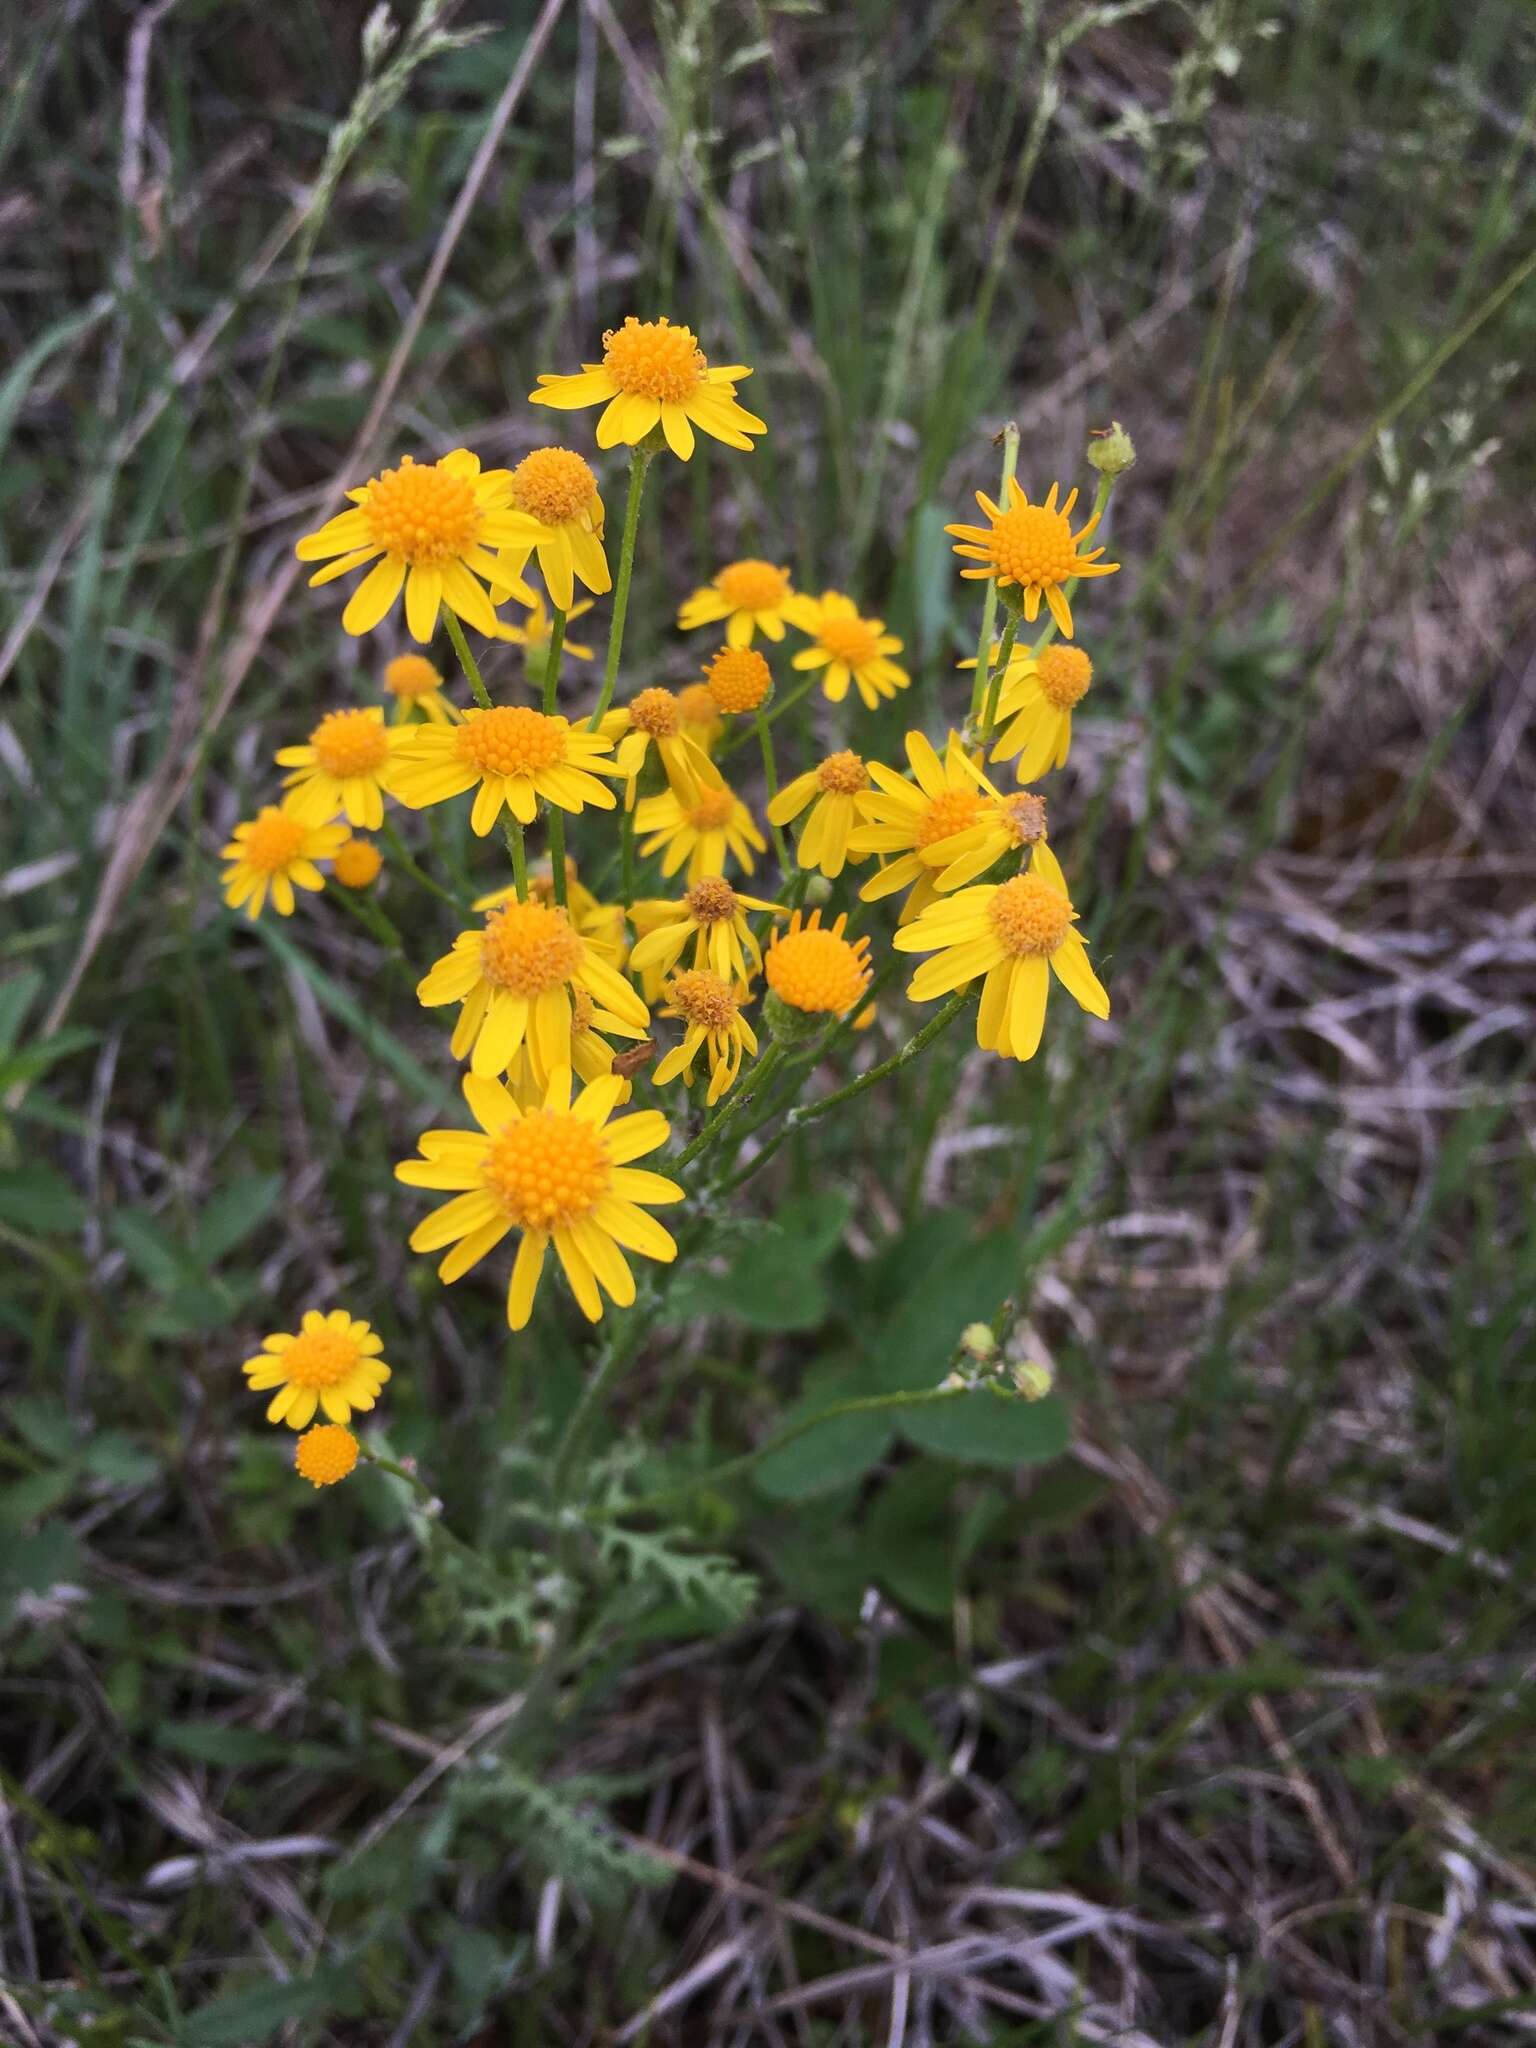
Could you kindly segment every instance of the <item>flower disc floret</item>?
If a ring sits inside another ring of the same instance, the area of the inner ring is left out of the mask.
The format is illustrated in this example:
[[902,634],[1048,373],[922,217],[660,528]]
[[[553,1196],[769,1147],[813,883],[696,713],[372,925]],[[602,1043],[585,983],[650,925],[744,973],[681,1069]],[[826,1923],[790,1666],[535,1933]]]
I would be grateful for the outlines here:
[[767,660],[753,648],[733,648],[728,646],[719,650],[706,669],[707,686],[716,708],[723,713],[734,714],[754,711],[767,699],[772,687],[772,677]]
[[512,501],[514,507],[549,526],[559,526],[576,519],[587,511],[597,493],[597,480],[589,464],[576,452],[551,446],[533,451],[511,471]]
[[322,772],[338,780],[373,774],[387,760],[390,747],[388,731],[380,721],[380,714],[364,709],[344,709],[329,712],[309,734],[309,743],[314,749],[316,762]]
[[678,697],[670,690],[659,686],[642,690],[631,701],[628,707],[631,725],[653,738],[671,738],[678,735],[684,719]]
[[822,620],[818,630],[818,638],[835,660],[855,668],[876,658],[880,651],[879,643],[881,636],[872,623],[856,615],[827,614]]
[[670,997],[677,1010],[687,1023],[708,1031],[724,1031],[736,1020],[740,1006],[737,996],[726,981],[705,969],[689,969],[678,972],[670,987]]
[[333,857],[333,871],[337,880],[349,888],[360,889],[369,887],[378,877],[382,868],[382,857],[377,847],[369,841],[352,837],[337,849]]
[[563,764],[568,756],[566,723],[526,706],[501,706],[482,711],[456,728],[453,745],[459,758],[482,775],[533,776]]
[[673,326],[666,317],[643,323],[631,314],[620,328],[603,333],[603,367],[623,394],[680,405],[696,393],[707,373],[707,362],[688,326]]
[[827,794],[853,795],[869,787],[869,778],[862,757],[850,750],[842,750],[825,758],[814,772],[819,790]]
[[697,923],[706,924],[727,921],[734,918],[738,909],[737,893],[729,882],[719,876],[705,876],[691,883],[685,891],[684,900],[689,914]]
[[280,872],[301,856],[310,829],[291,813],[273,806],[264,806],[250,825],[241,843],[240,855],[249,867],[269,876]]
[[407,454],[398,468],[383,471],[370,485],[362,509],[370,544],[413,565],[437,566],[466,554],[480,538],[481,516],[470,477],[437,464],[421,465]]
[[1033,846],[1045,839],[1047,827],[1047,816],[1045,801],[1033,792],[1021,791],[1006,798],[1001,807],[1002,817],[1011,836],[1022,846]]
[[306,1311],[297,1334],[277,1333],[264,1338],[262,1352],[244,1361],[242,1369],[253,1392],[277,1389],[266,1412],[268,1421],[305,1429],[319,1407],[331,1422],[347,1423],[353,1409],[371,1410],[390,1371],[380,1355],[384,1345],[367,1322],[353,1318],[343,1309]]
[[359,1445],[349,1430],[337,1424],[324,1424],[311,1429],[298,1439],[295,1450],[295,1467],[299,1475],[318,1489],[338,1483],[354,1470],[358,1461]]
[[611,1188],[612,1164],[597,1127],[573,1113],[544,1108],[535,1110],[503,1128],[493,1139],[485,1159],[485,1182],[513,1225],[543,1233],[564,1229],[589,1217]]
[[984,803],[984,798],[980,791],[970,787],[941,789],[926,805],[916,828],[916,843],[919,848],[925,848],[966,829],[976,822]]
[[947,525],[946,532],[956,537],[954,552],[977,566],[962,568],[962,577],[992,579],[1027,621],[1035,621],[1043,598],[1061,634],[1070,641],[1074,625],[1065,586],[1072,581],[1114,573],[1119,564],[1102,562],[1103,546],[1083,553],[1080,545],[1100,523],[1097,510],[1075,534],[1069,521],[1078,495],[1074,489],[1058,507],[1058,486],[1053,483],[1043,503],[1033,505],[1015,479],[1007,480],[1005,508],[978,491],[975,498],[989,524],[985,526],[963,523]]
[[752,612],[768,611],[782,605],[790,590],[790,580],[786,570],[765,560],[746,558],[721,568],[713,581],[721,597],[731,609]]
[[1072,576],[1075,552],[1070,522],[1062,512],[1024,502],[1002,513],[992,530],[992,554],[1001,579],[1024,585],[1060,585]]
[[999,939],[1010,954],[1020,958],[1031,956],[1049,957],[1059,949],[1071,928],[1072,910],[1068,898],[1034,873],[1020,874],[999,886],[988,905],[988,914]]
[[442,690],[444,677],[429,660],[416,654],[406,653],[393,658],[385,667],[383,680],[386,689],[397,698],[405,702],[412,702]]
[[710,739],[720,730],[720,714],[713,695],[707,684],[701,682],[685,685],[677,694],[679,711],[684,724],[701,728]]
[[797,911],[788,932],[776,934],[765,958],[765,974],[770,987],[782,1002],[804,1012],[843,1015],[860,1000],[870,980],[867,937],[851,943],[843,935],[847,918],[840,916],[832,927],[822,927],[817,910],[803,927]]
[[583,947],[564,910],[532,901],[512,901],[488,918],[481,942],[481,972],[492,985],[525,997],[535,997],[570,980],[582,961]]
[[1052,643],[1041,649],[1036,658],[1037,680],[1042,693],[1053,707],[1060,711],[1070,711],[1088,691],[1092,677],[1092,662],[1079,646]]

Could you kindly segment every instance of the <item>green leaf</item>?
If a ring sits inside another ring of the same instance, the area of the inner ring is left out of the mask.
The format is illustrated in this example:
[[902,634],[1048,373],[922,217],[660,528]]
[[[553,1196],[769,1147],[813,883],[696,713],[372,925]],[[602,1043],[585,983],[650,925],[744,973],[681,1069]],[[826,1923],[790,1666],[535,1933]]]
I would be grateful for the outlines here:
[[205,1206],[194,1235],[193,1248],[198,1263],[207,1271],[262,1224],[281,1198],[285,1181],[279,1173],[243,1176],[222,1187]]
[[1061,1454],[1068,1446],[1070,1433],[1065,1408],[1055,1395],[1031,1403],[1013,1395],[999,1396],[984,1388],[957,1400],[899,1413],[900,1430],[913,1445],[947,1459],[993,1466],[1015,1466],[1043,1462]]
[[116,1210],[110,1221],[110,1232],[142,1279],[157,1293],[169,1294],[192,1278],[181,1248],[172,1241],[155,1218],[146,1211],[134,1208]]
[[690,1314],[717,1314],[765,1331],[812,1330],[824,1320],[828,1305],[827,1285],[819,1269],[839,1244],[852,1206],[847,1195],[831,1191],[791,1199],[783,1205],[771,1225],[738,1250],[723,1273],[699,1269],[684,1275],[673,1291],[673,1305],[680,1318]]
[[890,1390],[933,1386],[940,1381],[951,1363],[961,1332],[970,1321],[990,1321],[1017,1278],[1020,1255],[1019,1241],[1007,1232],[976,1239],[964,1218],[949,1211],[925,1219],[886,1248],[876,1263],[875,1301],[889,1311],[878,1325],[871,1350],[882,1385]]
[[31,1395],[19,1395],[10,1403],[7,1413],[8,1421],[32,1448],[53,1462],[72,1460],[78,1454],[79,1438],[75,1423],[62,1403]]
[[[886,1455],[894,1438],[894,1422],[887,1413],[878,1412],[834,1417],[763,1457],[752,1470],[757,1489],[775,1501],[800,1501],[856,1483]],[[815,1416],[838,1402],[870,1391],[854,1372],[846,1370],[819,1377],[784,1414],[781,1425],[786,1428]]]
[[89,1211],[67,1178],[55,1169],[40,1163],[0,1171],[0,1219],[24,1230],[40,1234],[69,1233],[80,1229]]
[[350,1967],[337,1967],[285,1982],[272,1982],[218,1996],[191,2013],[178,2030],[179,2039],[189,2048],[262,2048],[289,2020],[356,2014],[359,1989],[357,1973]]
[[0,1492],[0,1523],[11,1528],[18,1528],[47,1514],[66,1498],[76,1483],[76,1472],[65,1466],[33,1474],[8,1484]]
[[7,1053],[16,1045],[25,1016],[43,985],[43,974],[35,968],[24,968],[12,974],[0,984],[0,1053]]
[[955,1476],[942,1468],[915,1462],[904,1467],[883,1488],[867,1520],[866,1531],[880,1579],[894,1597],[918,1613],[941,1619],[951,1611],[956,1591],[952,1497]]
[[114,1485],[134,1486],[147,1484],[159,1474],[159,1460],[124,1431],[108,1430],[90,1438],[82,1447],[81,1462],[92,1476]]

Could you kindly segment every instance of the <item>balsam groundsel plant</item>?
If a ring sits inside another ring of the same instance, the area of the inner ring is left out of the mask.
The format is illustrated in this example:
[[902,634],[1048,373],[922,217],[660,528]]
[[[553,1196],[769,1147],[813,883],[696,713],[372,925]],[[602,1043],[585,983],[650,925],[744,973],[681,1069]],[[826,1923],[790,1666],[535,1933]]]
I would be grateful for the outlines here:
[[[286,781],[226,846],[225,900],[252,920],[328,886],[395,955],[412,950],[371,894],[381,875],[426,917],[454,905],[461,928],[410,961],[420,1005],[445,1023],[444,1059],[461,1064],[462,1118],[422,1131],[397,1180],[429,1200],[409,1239],[449,1287],[474,1274],[503,1290],[512,1345],[535,1345],[534,1314],[596,1327],[579,1397],[555,1440],[508,1447],[519,1485],[514,1552],[465,1542],[415,1464],[352,1432],[409,1361],[344,1306],[295,1304],[294,1330],[268,1335],[243,1368],[271,1423],[295,1430],[297,1473],[324,1488],[372,1462],[408,1488],[426,1539],[480,1621],[574,1655],[585,1594],[655,1575],[679,1594],[739,1609],[748,1580],[665,1522],[710,1477],[649,1495],[636,1482],[645,1447],[589,1448],[611,1394],[667,1312],[676,1276],[705,1269],[731,1241],[738,1190],[796,1127],[850,1105],[928,1049],[968,1009],[980,1048],[1023,1062],[1040,1049],[1053,982],[1093,1018],[1110,1014],[1036,783],[1068,759],[1074,712],[1093,682],[1072,606],[1079,584],[1114,572],[1099,535],[1114,484],[1135,458],[1118,426],[1089,447],[1098,487],[1086,513],[1054,483],[1035,500],[1017,482],[1018,435],[1006,432],[1001,497],[975,492],[983,523],[951,525],[963,576],[984,586],[978,653],[947,731],[907,731],[902,761],[886,764],[859,751],[857,719],[910,688],[901,641],[852,594],[796,591],[788,570],[764,559],[730,561],[679,603],[678,630],[708,637],[696,682],[677,690],[623,670],[638,526],[652,463],[691,460],[701,433],[747,455],[767,428],[737,397],[747,366],[712,367],[688,327],[629,318],[577,374],[541,376],[532,403],[568,412],[597,407],[597,450],[627,448],[628,490],[616,540],[597,471],[577,449],[540,446],[510,469],[488,469],[464,447],[430,463],[407,456],[349,492],[350,505],[296,545],[319,586],[350,577],[342,629],[369,637],[399,614],[419,649],[379,662],[380,703],[335,708],[275,755]],[[851,1408],[1040,1398],[1050,1375],[1012,1354],[1008,1306],[951,1334],[926,1384],[843,1404]],[[466,806],[473,839],[504,846],[507,862],[477,893],[438,855],[438,807]],[[905,994],[929,1013],[888,1058],[860,1061],[861,1037],[907,954],[916,956]],[[583,701],[569,688],[567,625],[599,600],[611,608],[600,686]],[[522,649],[523,685],[487,687],[499,642]],[[439,632],[450,643],[468,698],[432,657]],[[813,749],[808,694],[818,686],[830,710]],[[793,732],[797,758],[781,779],[781,748]],[[786,1441],[781,1431],[732,1472]]]

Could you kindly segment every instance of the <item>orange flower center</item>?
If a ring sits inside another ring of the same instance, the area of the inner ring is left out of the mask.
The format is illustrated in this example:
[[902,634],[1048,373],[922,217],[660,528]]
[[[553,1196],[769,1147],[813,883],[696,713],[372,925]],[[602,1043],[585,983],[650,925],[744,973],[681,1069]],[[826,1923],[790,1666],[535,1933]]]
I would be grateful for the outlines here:
[[370,482],[360,508],[368,524],[370,543],[414,566],[435,566],[463,557],[479,540],[482,518],[470,480],[436,465],[418,465],[408,455],[397,469],[386,470]]
[[559,448],[543,448],[532,451],[511,472],[512,501],[516,508],[550,526],[561,526],[587,511],[597,493],[596,477],[587,462],[575,452]]
[[764,560],[750,558],[725,566],[714,579],[715,588],[731,609],[751,612],[772,610],[782,604],[789,592],[789,579],[786,571]]
[[867,961],[867,940],[851,943],[832,930],[811,926],[780,938],[766,955],[765,972],[770,986],[782,1001],[802,1011],[843,1015],[861,998],[871,976]]
[[771,671],[765,658],[754,648],[727,648],[720,650],[710,663],[706,671],[708,689],[717,709],[724,713],[741,713],[756,710],[769,695],[772,685]]
[[1037,675],[1042,692],[1054,708],[1063,711],[1070,710],[1087,692],[1092,676],[1092,662],[1078,646],[1053,643],[1043,648],[1037,658]]
[[728,921],[737,914],[737,898],[733,887],[721,877],[703,877],[689,886],[685,893],[684,902],[691,918],[697,923],[704,924]]
[[403,654],[389,661],[384,672],[385,687],[400,700],[412,701],[442,688],[443,678],[430,661],[419,655]]
[[589,991],[579,984],[573,984],[570,991],[572,1004],[571,1030],[574,1036],[584,1035],[594,1028],[595,1003]]
[[980,792],[967,787],[958,787],[945,790],[929,801],[918,824],[916,843],[919,850],[966,829],[977,821],[983,806],[983,799]]
[[682,403],[694,394],[703,380],[708,366],[692,332],[685,326],[673,327],[665,317],[653,322],[641,322],[629,315],[620,329],[605,332],[603,366],[622,393],[670,403]]
[[351,888],[366,888],[377,878],[382,866],[382,858],[377,847],[369,841],[354,838],[346,841],[337,849],[333,857],[333,871],[338,881]]
[[733,1023],[739,1012],[738,1000],[728,983],[716,975],[705,970],[693,969],[679,973],[672,984],[670,993],[673,1003],[687,1023],[712,1032],[724,1031]]
[[345,1428],[331,1423],[308,1430],[299,1438],[295,1452],[295,1467],[299,1475],[318,1487],[335,1484],[350,1474],[357,1464],[359,1448],[355,1437]]
[[340,1332],[327,1327],[301,1332],[290,1347],[281,1355],[281,1366],[288,1382],[306,1389],[320,1391],[335,1387],[349,1376],[358,1364],[360,1356],[356,1340],[349,1332]]
[[1048,956],[1058,950],[1070,928],[1073,913],[1067,898],[1039,877],[1031,873],[1016,876],[998,888],[988,908],[995,932],[1010,953],[1018,957]]
[[1063,584],[1074,574],[1077,565],[1076,550],[1068,518],[1041,505],[1019,504],[1000,514],[992,528],[989,545],[999,581],[1046,588]]
[[642,691],[633,698],[629,706],[631,726],[655,738],[671,738],[678,734],[681,723],[681,712],[678,700],[673,691],[660,687],[653,687]]
[[262,808],[243,841],[242,856],[251,867],[269,874],[281,871],[301,856],[308,834],[306,827],[283,810],[269,806]]
[[317,765],[328,776],[340,780],[370,775],[384,763],[389,753],[389,738],[381,720],[362,708],[329,712],[308,738],[315,750]]
[[735,807],[735,800],[730,790],[723,788],[701,790],[697,800],[686,813],[689,824],[698,832],[718,831],[726,827],[732,819]]
[[817,627],[817,635],[822,645],[837,660],[854,669],[876,657],[878,636],[867,622],[855,616],[844,615],[823,616]]
[[454,742],[456,757],[472,766],[483,776],[531,776],[562,764],[567,756],[566,722],[524,706],[506,706],[468,712],[463,723],[455,729]]
[[489,917],[481,939],[481,972],[496,987],[528,999],[568,982],[581,963],[583,948],[564,911],[532,900],[524,902],[513,900]]
[[1001,807],[1004,823],[1017,843],[1023,845],[1034,845],[1046,837],[1046,807],[1043,799],[1028,791],[1017,793],[1005,799]]
[[867,788],[869,780],[862,758],[850,750],[844,750],[833,754],[823,760],[816,771],[817,786],[823,793],[852,795]]
[[610,1189],[612,1166],[600,1132],[594,1125],[572,1113],[541,1109],[509,1123],[492,1139],[483,1167],[485,1183],[513,1224],[545,1234],[589,1216]]
[[695,683],[686,686],[679,692],[677,698],[680,714],[684,722],[704,726],[713,726],[718,722],[719,713],[712,694],[707,684]]

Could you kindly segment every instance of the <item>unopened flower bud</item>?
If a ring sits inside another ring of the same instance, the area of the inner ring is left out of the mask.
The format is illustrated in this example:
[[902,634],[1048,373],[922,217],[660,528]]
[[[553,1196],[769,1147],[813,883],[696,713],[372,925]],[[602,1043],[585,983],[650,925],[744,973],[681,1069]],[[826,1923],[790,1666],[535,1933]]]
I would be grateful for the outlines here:
[[1054,1384],[1054,1374],[1051,1367],[1039,1361],[1027,1361],[1015,1365],[1012,1372],[1012,1379],[1016,1391],[1024,1400],[1034,1402],[1043,1398],[1051,1392]]
[[1087,462],[1106,477],[1114,479],[1135,465],[1136,455],[1131,437],[1119,422],[1115,421],[1108,430],[1091,430],[1092,436],[1087,452]]
[[808,876],[803,895],[803,901],[812,907],[824,905],[830,900],[832,893],[832,884],[821,872],[815,871]]
[[992,1359],[997,1351],[997,1341],[989,1323],[977,1321],[966,1326],[960,1338],[960,1348],[976,1361],[984,1363]]
[[803,1010],[785,1002],[776,991],[770,989],[764,997],[762,1015],[772,1039],[777,1043],[788,1046],[804,1043],[823,1029],[828,1021],[824,1013]]

